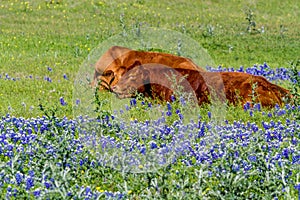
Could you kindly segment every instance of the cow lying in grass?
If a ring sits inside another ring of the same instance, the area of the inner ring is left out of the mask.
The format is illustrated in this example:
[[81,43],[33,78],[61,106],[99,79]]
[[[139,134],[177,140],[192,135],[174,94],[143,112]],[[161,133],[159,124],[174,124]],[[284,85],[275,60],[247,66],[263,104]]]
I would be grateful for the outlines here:
[[93,85],[98,81],[100,81],[100,89],[108,89],[118,83],[120,77],[130,69],[131,69],[142,64],[146,64],[151,63],[161,64],[175,69],[192,69],[202,71],[206,71],[194,64],[190,59],[165,53],[136,51],[124,47],[116,46],[112,46],[106,53],[102,55],[98,61],[95,66],[94,81]]
[[[179,69],[175,70],[159,65],[142,65],[132,69],[123,75],[117,84],[110,89],[120,98],[134,97],[137,92],[144,94],[146,97],[159,98],[166,101],[171,101],[171,97],[174,92],[174,84],[177,88],[181,88],[181,92],[191,93],[196,98],[199,105],[218,99],[222,101],[226,100],[230,103],[236,105],[240,103],[243,105],[247,102],[260,102],[263,107],[272,107],[277,104],[282,105],[284,97],[289,97],[290,95],[289,91],[281,87],[267,81],[264,77],[251,75],[246,73],[234,72],[201,72],[191,69]],[[175,77],[176,80],[173,80],[169,77]]]

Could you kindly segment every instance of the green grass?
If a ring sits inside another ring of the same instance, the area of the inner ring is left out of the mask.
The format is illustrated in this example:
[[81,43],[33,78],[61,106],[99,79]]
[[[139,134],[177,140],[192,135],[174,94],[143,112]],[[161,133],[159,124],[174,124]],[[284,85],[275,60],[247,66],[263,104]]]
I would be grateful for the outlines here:
[[[0,79],[0,115],[4,115],[9,112],[14,115],[30,117],[43,114],[37,109],[39,102],[51,105],[57,104],[62,95],[68,104],[58,115],[72,116],[72,100],[73,82],[80,67],[90,52],[106,39],[121,32],[124,27],[129,30],[140,24],[144,26],[161,27],[181,32],[192,38],[205,48],[213,59],[216,65],[239,67],[243,65],[247,67],[257,63],[267,62],[271,67],[289,67],[288,62],[299,58],[300,46],[300,36],[299,5],[293,0],[280,2],[275,0],[266,2],[236,1],[185,1],[152,1],[140,0],[104,1],[84,0],[80,1],[66,0],[47,1],[43,0],[15,1],[8,0],[0,2],[0,73],[3,77],[7,72],[12,78],[20,77],[21,81],[9,81]],[[246,32],[249,23],[246,19],[249,9],[255,14],[253,20],[256,24],[255,28],[259,30],[264,27],[265,32]],[[49,83],[43,80],[44,76],[50,76],[53,82]],[[68,81],[63,79],[63,73],[69,77]],[[31,74],[35,80],[26,79]],[[47,67],[51,67],[54,71],[48,72]],[[123,23],[120,22],[120,16],[123,16]],[[26,108],[22,105],[22,101],[26,104]],[[28,109],[33,105],[34,109]],[[10,105],[12,110],[7,109]]]

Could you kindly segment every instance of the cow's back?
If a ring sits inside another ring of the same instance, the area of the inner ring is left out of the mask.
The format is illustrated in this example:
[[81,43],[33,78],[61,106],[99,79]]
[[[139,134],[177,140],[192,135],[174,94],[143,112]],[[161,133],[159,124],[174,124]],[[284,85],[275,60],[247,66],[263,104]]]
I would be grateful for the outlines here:
[[206,71],[199,67],[194,63],[190,59],[166,53],[151,52],[137,51],[122,47],[114,46],[109,49],[99,60],[96,64],[95,68],[95,72],[94,79],[96,80],[100,80],[106,83],[106,87],[110,86],[114,86],[119,80],[122,75],[131,69],[137,66],[145,64],[158,64],[176,69],[191,69],[201,71]]

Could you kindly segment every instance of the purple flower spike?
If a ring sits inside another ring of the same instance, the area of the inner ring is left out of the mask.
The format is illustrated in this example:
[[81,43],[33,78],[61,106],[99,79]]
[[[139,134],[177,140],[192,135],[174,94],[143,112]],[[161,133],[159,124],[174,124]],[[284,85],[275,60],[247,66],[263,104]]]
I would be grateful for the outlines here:
[[173,103],[176,99],[173,94],[172,96],[171,94],[171,100]]
[[32,177],[28,177],[26,180],[26,189],[27,191],[31,189],[34,185],[34,181]]
[[206,114],[208,114],[209,119],[211,119],[211,112],[210,111]]
[[168,111],[171,111],[172,109],[172,107],[170,103],[168,101],[167,103],[167,107]]
[[60,96],[60,102],[62,106],[68,105],[67,104],[62,96],[61,98]]
[[261,111],[261,105],[262,104],[258,103],[254,105],[254,107],[257,111]]

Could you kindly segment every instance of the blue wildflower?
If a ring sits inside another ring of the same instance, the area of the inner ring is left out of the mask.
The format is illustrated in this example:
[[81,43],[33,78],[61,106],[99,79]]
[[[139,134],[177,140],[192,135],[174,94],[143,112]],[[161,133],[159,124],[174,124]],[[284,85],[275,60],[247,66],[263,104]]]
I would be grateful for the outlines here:
[[173,103],[176,99],[174,95],[171,95],[171,100]]
[[170,103],[168,101],[167,103],[167,107],[168,111],[171,111],[172,109],[172,107]]
[[280,109],[277,113],[277,116],[281,116],[287,113],[286,112],[284,109]]
[[185,99],[182,97],[180,97],[180,101],[183,106],[187,105],[186,104]]
[[250,108],[250,102],[246,102],[243,107],[245,111],[249,110]]
[[150,145],[151,149],[153,149],[157,148],[157,145],[153,140]]
[[178,115],[180,120],[183,120],[184,117],[183,116],[180,112]]
[[23,179],[23,175],[19,172],[17,172],[15,177],[16,179],[17,184],[20,185],[22,183]]
[[68,80],[68,78],[66,74],[64,74],[63,77],[65,80]]
[[41,193],[41,191],[39,190],[35,190],[33,193],[34,196],[36,197],[40,197]]
[[134,98],[130,100],[130,105],[132,106],[136,106],[136,102],[137,103],[135,98]]
[[282,154],[287,160],[289,156],[289,149],[288,148],[284,148],[282,152]]
[[253,112],[254,111],[250,110],[249,114],[252,118],[253,116]]
[[209,110],[208,112],[207,115],[208,113],[208,118],[211,119],[211,112]]
[[60,96],[60,104],[63,106],[67,105],[67,104],[62,96],[61,98]]
[[249,156],[248,157],[249,161],[254,162],[256,162],[257,158],[255,155],[251,155]]
[[147,148],[143,147],[140,149],[140,153],[144,155],[145,155],[146,151],[146,149]]
[[52,184],[49,182],[44,182],[44,186],[48,189],[51,188]]
[[262,104],[258,103],[254,105],[254,109],[258,110],[256,111],[261,111],[261,105]]
[[172,112],[171,111],[167,111],[166,114],[167,116],[171,116],[172,114]]
[[30,177],[34,177],[35,174],[33,170],[29,170],[28,173]]
[[31,189],[34,185],[34,179],[31,177],[27,177],[26,180],[26,189],[27,191]]

